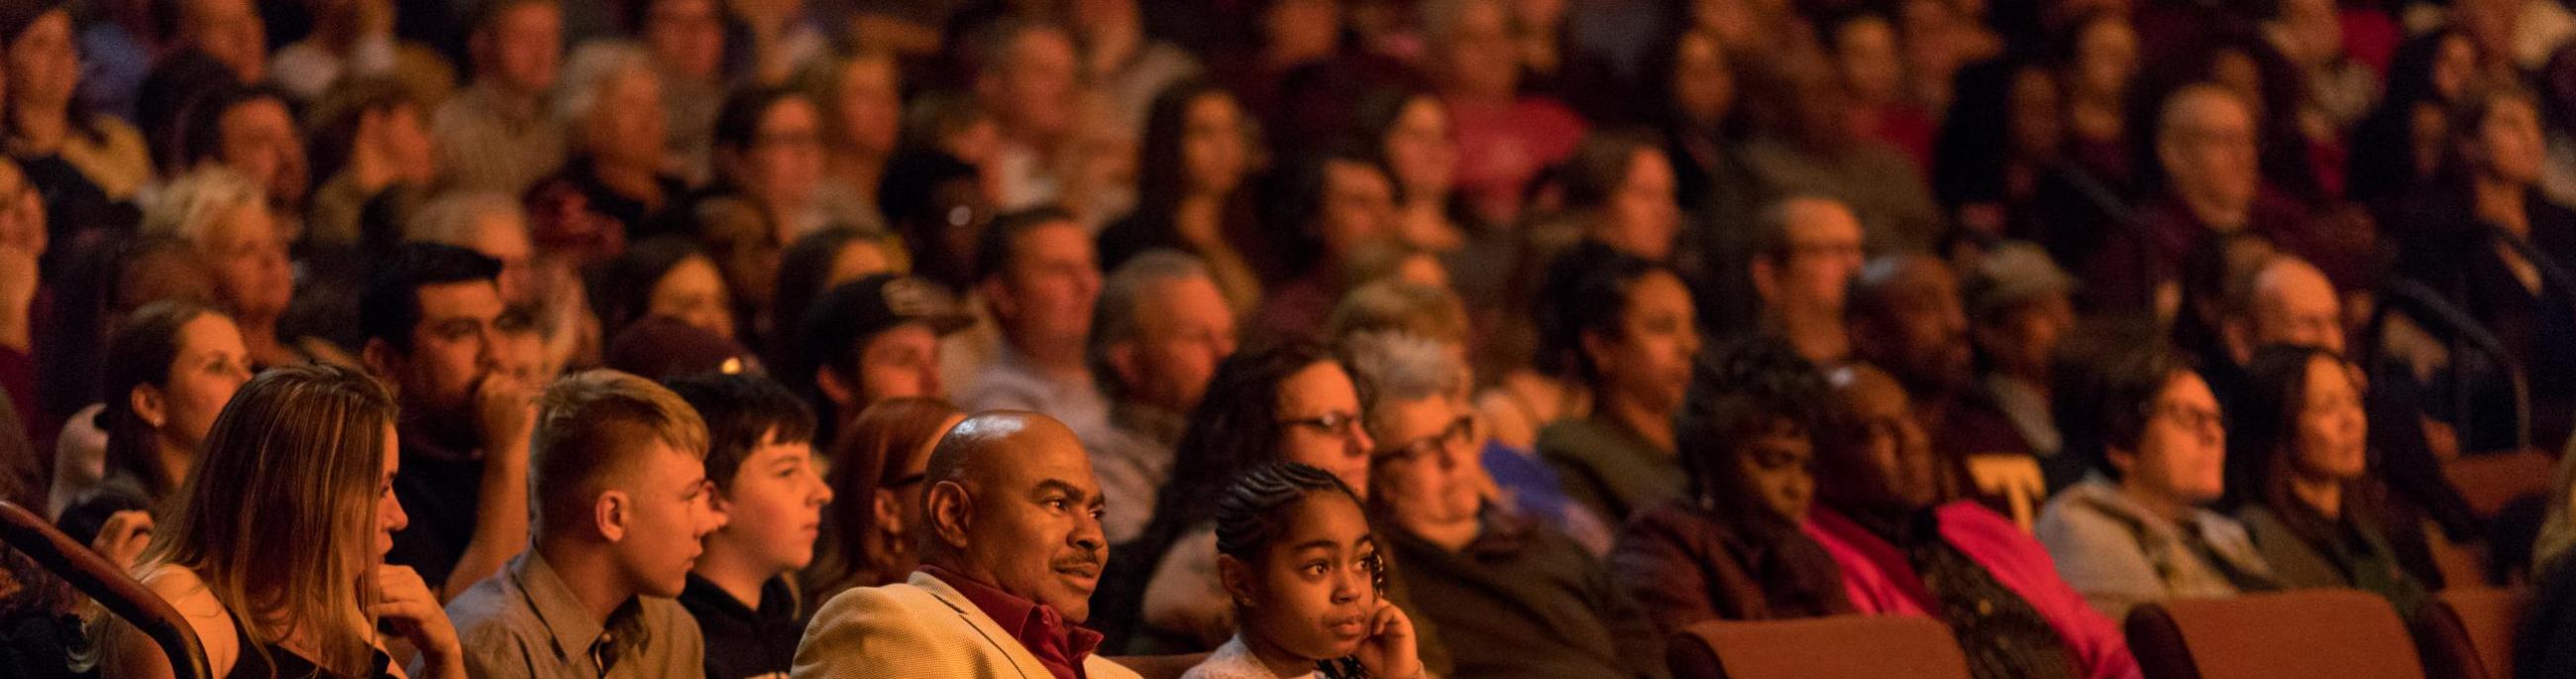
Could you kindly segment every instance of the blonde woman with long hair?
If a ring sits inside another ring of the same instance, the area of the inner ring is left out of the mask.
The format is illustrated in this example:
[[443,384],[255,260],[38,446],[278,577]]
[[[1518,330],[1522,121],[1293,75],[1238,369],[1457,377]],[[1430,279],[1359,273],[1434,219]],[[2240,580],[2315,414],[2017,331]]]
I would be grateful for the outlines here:
[[[244,385],[216,419],[181,489],[175,514],[162,524],[135,572],[139,580],[176,607],[203,642],[215,677],[243,678],[320,677],[405,677],[391,662],[382,629],[390,630],[417,652],[422,676],[455,679],[466,676],[457,635],[426,585],[411,569],[382,564],[393,534],[408,523],[390,483],[399,465],[394,425],[395,404],[387,389],[359,372],[331,366],[288,366],[266,372]],[[171,675],[162,651],[131,627],[116,625],[107,633],[105,676],[153,679]]]

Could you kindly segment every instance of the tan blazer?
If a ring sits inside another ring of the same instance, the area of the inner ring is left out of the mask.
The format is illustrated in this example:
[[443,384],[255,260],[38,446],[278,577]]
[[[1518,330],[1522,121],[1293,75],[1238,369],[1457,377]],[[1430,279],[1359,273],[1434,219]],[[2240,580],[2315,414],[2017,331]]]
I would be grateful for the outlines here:
[[[1052,679],[1047,669],[1012,635],[953,588],[935,577],[916,571],[907,583],[847,590],[826,602],[813,618],[796,653],[792,679]],[[1136,673],[1094,654],[1083,665],[1089,679],[1141,679]]]

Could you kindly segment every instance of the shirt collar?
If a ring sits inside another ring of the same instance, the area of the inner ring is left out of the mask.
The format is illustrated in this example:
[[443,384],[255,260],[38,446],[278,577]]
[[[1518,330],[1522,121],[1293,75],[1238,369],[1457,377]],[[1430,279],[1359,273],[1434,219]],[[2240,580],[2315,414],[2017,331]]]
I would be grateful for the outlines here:
[[[595,619],[536,550],[530,548],[519,557],[512,567],[515,577],[539,622],[551,636],[559,656],[565,659],[587,657],[602,660],[600,671],[605,672],[613,657],[633,657],[631,650],[642,646],[647,640],[637,601],[630,597],[604,621]],[[614,651],[606,657],[592,654],[594,647],[605,643]]]
[[1033,650],[1052,646],[1062,649],[1076,667],[1094,651],[1104,638],[1100,633],[1066,622],[1056,609],[947,569],[925,564],[918,569],[932,576],[956,590],[978,609],[1006,630],[1023,646]]

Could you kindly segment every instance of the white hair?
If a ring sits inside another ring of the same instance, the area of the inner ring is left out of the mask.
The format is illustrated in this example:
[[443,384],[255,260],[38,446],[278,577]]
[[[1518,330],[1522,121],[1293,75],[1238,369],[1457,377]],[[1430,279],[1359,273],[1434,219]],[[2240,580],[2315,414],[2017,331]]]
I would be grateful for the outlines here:
[[660,76],[648,52],[632,42],[615,40],[585,42],[566,59],[555,110],[558,119],[569,125],[578,125],[591,114],[603,97],[602,90],[623,75],[638,74],[659,80]]
[[502,193],[487,191],[461,191],[441,195],[419,208],[404,224],[403,241],[443,244],[471,248],[478,235],[476,230],[485,218],[497,215],[507,216],[524,226],[526,219],[524,209],[517,201]]
[[263,189],[238,173],[216,164],[208,164],[173,179],[160,190],[143,215],[141,230],[146,235],[175,237],[201,248],[208,246],[208,229],[234,212],[245,207],[267,209],[267,197]]
[[1355,379],[1369,387],[1364,392],[1369,421],[1376,422],[1381,406],[1417,401],[1428,398],[1462,395],[1467,385],[1465,368],[1448,346],[1436,340],[1400,331],[1371,331],[1356,333],[1342,342],[1342,349]]

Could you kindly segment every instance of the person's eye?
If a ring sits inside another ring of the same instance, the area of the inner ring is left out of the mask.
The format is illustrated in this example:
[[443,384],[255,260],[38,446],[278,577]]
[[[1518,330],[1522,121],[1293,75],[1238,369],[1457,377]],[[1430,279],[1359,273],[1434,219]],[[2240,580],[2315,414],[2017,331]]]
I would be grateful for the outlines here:
[[1304,564],[1300,571],[1310,576],[1320,576],[1329,571],[1330,564],[1320,560]]

